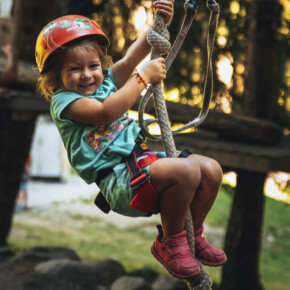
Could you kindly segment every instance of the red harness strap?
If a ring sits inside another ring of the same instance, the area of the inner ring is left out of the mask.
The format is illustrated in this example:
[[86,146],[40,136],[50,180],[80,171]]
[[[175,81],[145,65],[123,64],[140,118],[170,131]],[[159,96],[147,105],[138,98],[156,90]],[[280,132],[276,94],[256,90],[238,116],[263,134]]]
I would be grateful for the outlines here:
[[[147,171],[141,169],[151,164],[155,161],[159,159],[156,155],[149,153],[147,145],[141,140],[136,140],[136,144],[132,153],[128,157],[124,159],[131,175],[130,185],[135,193],[135,195],[130,203],[131,206],[141,211],[145,212],[149,214],[159,212],[159,206],[160,196],[153,187],[150,182],[150,177]],[[111,209],[109,204],[101,192],[100,191],[95,200],[95,204],[104,212],[108,214]],[[99,172],[96,183],[99,186],[101,180],[110,174],[113,170],[112,168],[108,168]],[[180,153],[179,158],[181,157],[185,158],[192,154],[189,150],[186,149]],[[140,156],[147,152],[150,155],[142,159],[137,162],[137,156]]]
[[[148,171],[143,169],[142,168],[153,163],[155,161],[159,159],[156,155],[150,155],[142,159],[137,162],[137,157],[141,155],[138,146],[133,151],[126,159],[126,164],[129,171],[131,175],[130,185],[132,189],[135,193],[135,195],[131,201],[130,204],[132,207],[140,211],[148,213],[159,213],[159,200],[160,196],[158,192],[154,188],[150,182],[150,177]],[[141,144],[144,146],[144,143]]]

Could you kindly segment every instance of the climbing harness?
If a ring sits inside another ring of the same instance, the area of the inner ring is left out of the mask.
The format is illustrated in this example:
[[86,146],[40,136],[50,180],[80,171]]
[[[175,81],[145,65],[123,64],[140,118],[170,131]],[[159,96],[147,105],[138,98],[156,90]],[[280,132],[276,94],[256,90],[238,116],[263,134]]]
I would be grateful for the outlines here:
[[[203,122],[208,112],[212,91],[213,84],[212,69],[212,53],[216,29],[217,27],[219,12],[219,4],[214,0],[207,0],[207,5],[211,12],[210,19],[207,42],[207,51],[208,57],[206,79],[204,87],[204,92],[203,107],[198,117],[190,123],[175,131],[171,132],[165,100],[164,99],[162,86],[161,82],[153,84],[142,99],[139,109],[139,123],[142,129],[142,134],[147,137],[153,140],[160,140],[160,136],[152,136],[149,132],[145,123],[142,115],[146,108],[144,108],[153,92],[153,97],[158,121],[152,120],[146,124],[158,122],[160,128],[162,141],[167,157],[176,157],[176,152],[173,134],[178,133],[188,128],[197,126]],[[165,27],[164,17],[158,13],[155,16],[153,25],[149,31],[148,36],[148,42],[152,45],[151,56],[152,59],[159,57],[168,53],[166,61],[166,68],[168,69],[176,55],[179,48],[180,48],[185,36],[189,29],[196,11],[197,4],[197,0],[186,1],[185,6],[187,9],[187,14],[184,20],[183,25],[179,34],[169,53],[168,52],[171,46],[168,40],[168,32]],[[190,280],[186,280],[189,289],[207,290],[211,290],[211,279],[200,263],[200,275]],[[192,255],[195,256],[195,241],[192,217],[189,209],[186,216],[185,227],[187,234],[188,242],[190,246]]]
[[[154,153],[150,152],[146,144],[142,142],[140,146],[138,141],[135,146],[135,150],[126,158],[126,164],[131,176],[130,186],[135,193],[135,195],[130,204],[134,208],[140,211],[148,213],[158,213],[159,209],[160,195],[151,184],[150,179],[149,172],[143,168],[150,165],[154,162],[159,159]],[[184,158],[188,157],[192,153],[186,149],[180,153],[179,157]],[[145,154],[149,155],[137,162],[137,157]]]
[[[159,212],[159,204],[160,194],[155,190],[150,181],[149,172],[144,168],[159,159],[155,154],[149,151],[149,149],[142,139],[137,139],[134,147],[132,151],[129,156],[123,158],[122,162],[125,162],[129,171],[131,176],[130,183],[131,188],[134,193],[134,196],[130,203],[132,207],[149,215]],[[95,203],[103,212],[107,213],[111,210],[110,206],[106,200],[101,192],[100,192],[95,199]],[[102,179],[103,179],[113,172],[113,168],[106,168],[106,169],[99,171],[96,182],[98,186]],[[137,160],[138,156],[139,157],[143,155],[147,155],[138,161]]]
[[[159,212],[159,207],[160,195],[151,184],[150,179],[149,172],[144,168],[159,159],[155,154],[151,152],[143,140],[137,139],[133,150],[128,157],[124,158],[121,162],[125,162],[130,173],[131,177],[130,181],[130,185],[134,193],[134,196],[130,203],[132,207],[140,211],[147,213],[148,215],[155,214]],[[95,203],[103,212],[108,213],[111,211],[110,206],[101,192],[100,192],[95,199]],[[101,180],[106,177],[113,172],[113,168],[107,168],[99,172],[96,182],[98,186]],[[189,150],[185,149],[179,154],[178,158],[185,158],[192,154]],[[139,157],[143,155],[147,156],[137,161],[138,156]]]
[[[172,131],[173,135],[180,133],[189,128],[196,127],[200,125],[205,119],[208,113],[211,98],[212,94],[213,82],[212,57],[213,48],[219,13],[219,4],[214,0],[207,0],[207,6],[210,11],[210,16],[208,33],[207,38],[207,65],[203,96],[203,103],[202,108],[198,116],[194,120],[183,126],[177,129]],[[172,46],[165,60],[166,70],[168,71],[182,45],[185,38],[190,28],[197,11],[197,0],[192,1],[186,1],[185,6],[186,14],[184,18],[183,23],[177,37]],[[154,141],[162,140],[160,135],[152,135],[149,133],[148,126],[154,123],[159,123],[159,121],[154,119],[143,120],[143,115],[145,111],[146,105],[152,96],[153,86],[151,85],[146,92],[140,101],[138,117],[140,126],[142,130],[142,134],[146,137]]]
[[[137,141],[133,151],[125,160],[126,164],[131,176],[130,184],[131,188],[135,194],[133,198],[130,203],[132,207],[140,211],[147,213],[159,213],[159,202],[160,194],[155,190],[150,181],[149,172],[143,168],[151,164],[155,161],[159,159],[154,153],[150,152],[146,144],[141,141]],[[144,154],[148,154],[149,155],[138,161],[137,162],[137,157],[141,156]]]

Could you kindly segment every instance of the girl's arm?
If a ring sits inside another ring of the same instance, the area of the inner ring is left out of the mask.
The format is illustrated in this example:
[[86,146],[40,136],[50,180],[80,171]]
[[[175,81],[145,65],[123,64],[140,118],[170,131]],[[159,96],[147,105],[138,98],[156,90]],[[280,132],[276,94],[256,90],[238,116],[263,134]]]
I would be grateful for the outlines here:
[[127,81],[132,74],[137,65],[148,55],[151,49],[151,47],[147,41],[147,32],[146,32],[131,45],[128,50],[126,54],[122,59],[115,63],[112,67],[112,71],[115,82],[116,85],[118,89],[122,87]]
[[[122,59],[115,63],[112,67],[112,71],[117,88],[121,88],[127,81],[131,75],[138,64],[150,53],[151,47],[147,41],[147,31],[138,39],[131,45],[126,54]],[[171,20],[173,13],[173,4],[174,0],[162,0],[153,2],[153,6],[157,11],[165,16],[165,23],[167,23]]]
[[[116,120],[126,112],[136,101],[146,86],[140,77],[134,76],[121,88],[116,92],[111,95],[102,102],[90,98],[84,97],[78,99],[73,102],[64,110],[63,115],[66,118],[74,121],[80,123],[93,126],[106,125],[111,123]],[[162,57],[154,60],[150,61],[143,65],[140,71],[140,75],[146,83],[152,83],[160,81],[166,77],[165,61]]]

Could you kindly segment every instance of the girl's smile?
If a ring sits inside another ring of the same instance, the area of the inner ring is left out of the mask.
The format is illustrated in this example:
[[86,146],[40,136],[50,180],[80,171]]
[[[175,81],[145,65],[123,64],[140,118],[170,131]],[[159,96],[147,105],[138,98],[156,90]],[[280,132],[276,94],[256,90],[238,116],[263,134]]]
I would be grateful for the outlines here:
[[83,96],[89,96],[93,95],[97,89],[101,85],[103,81],[103,77],[101,61],[99,55],[97,51],[89,50],[79,47],[75,47],[66,54],[64,61],[63,67],[61,72],[61,76],[64,87],[69,90],[77,93]]

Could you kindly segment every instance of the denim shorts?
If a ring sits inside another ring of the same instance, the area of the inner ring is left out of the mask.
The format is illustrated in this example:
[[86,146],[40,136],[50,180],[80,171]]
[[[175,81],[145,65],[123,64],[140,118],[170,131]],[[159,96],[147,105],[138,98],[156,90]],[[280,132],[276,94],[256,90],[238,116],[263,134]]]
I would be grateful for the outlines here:
[[[148,216],[148,214],[140,211],[130,206],[130,202],[134,196],[134,194],[130,186],[130,182],[131,176],[127,168],[126,163],[120,163],[113,168],[113,172],[100,181],[99,186],[100,190],[107,201],[110,204],[111,210],[125,216],[136,217]],[[158,158],[162,158],[166,157],[165,152],[154,152]],[[137,158],[137,162],[138,161],[149,155],[145,154]],[[149,171],[150,164],[143,168]]]

